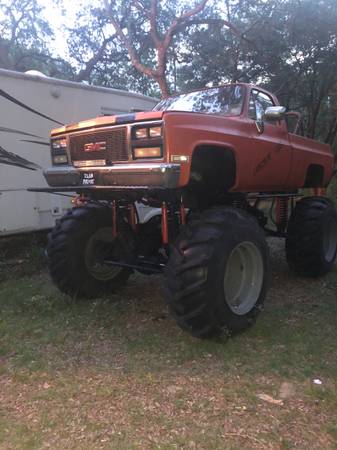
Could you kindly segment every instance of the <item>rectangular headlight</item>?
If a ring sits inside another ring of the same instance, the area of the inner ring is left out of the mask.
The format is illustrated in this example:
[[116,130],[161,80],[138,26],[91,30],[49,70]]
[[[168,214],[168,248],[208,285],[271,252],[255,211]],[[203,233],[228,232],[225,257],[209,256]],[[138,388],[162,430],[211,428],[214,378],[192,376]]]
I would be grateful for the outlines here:
[[155,127],[150,127],[149,129],[149,133],[150,137],[161,137],[162,133],[162,128],[161,126],[157,126]]
[[52,148],[56,150],[65,149],[67,146],[67,139],[65,138],[63,138],[61,139],[52,140],[51,142]]
[[159,158],[162,156],[162,152],[161,147],[146,147],[144,148],[134,148],[134,157],[138,159],[143,158]]
[[137,128],[135,131],[135,135],[136,139],[146,139],[148,136],[148,128]]

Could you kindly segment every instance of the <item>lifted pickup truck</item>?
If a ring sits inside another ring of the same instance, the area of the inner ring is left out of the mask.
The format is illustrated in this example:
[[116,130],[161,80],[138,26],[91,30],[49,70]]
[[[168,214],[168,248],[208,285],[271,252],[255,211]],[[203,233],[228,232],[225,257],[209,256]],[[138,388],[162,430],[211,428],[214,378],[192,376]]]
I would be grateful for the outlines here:
[[[265,235],[284,237],[286,242],[286,255],[290,268],[305,276],[315,277],[327,273],[333,266],[337,249],[337,213],[332,203],[322,195],[333,174],[334,158],[329,146],[300,136],[287,130],[287,114],[274,95],[258,87],[245,84],[228,84],[223,86],[178,95],[162,100],[152,111],[118,116],[100,117],[53,130],[51,138],[51,154],[53,166],[44,173],[51,192],[78,192],[77,205],[60,220],[50,234],[47,251],[52,279],[62,291],[71,295],[90,297],[121,288],[134,270],[147,274],[164,272],[166,276],[166,297],[171,311],[179,326],[199,338],[240,331],[251,325],[262,308],[268,287],[270,266]],[[158,208],[149,221],[141,222],[138,214],[139,203]],[[314,197],[304,197],[301,188],[314,188]]]

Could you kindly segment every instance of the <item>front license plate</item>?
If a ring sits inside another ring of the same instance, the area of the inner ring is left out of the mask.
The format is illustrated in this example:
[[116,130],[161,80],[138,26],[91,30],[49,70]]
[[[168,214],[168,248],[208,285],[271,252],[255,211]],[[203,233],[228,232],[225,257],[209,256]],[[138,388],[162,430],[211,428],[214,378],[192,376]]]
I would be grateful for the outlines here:
[[85,172],[83,173],[82,174],[82,185],[85,186],[95,185],[96,181],[95,180],[95,174],[92,172]]

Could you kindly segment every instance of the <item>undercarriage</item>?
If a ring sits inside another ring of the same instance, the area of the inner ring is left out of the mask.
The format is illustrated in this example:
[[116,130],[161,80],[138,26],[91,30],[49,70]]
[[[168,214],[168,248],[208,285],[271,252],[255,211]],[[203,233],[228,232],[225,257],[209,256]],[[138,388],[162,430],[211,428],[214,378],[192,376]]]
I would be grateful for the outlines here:
[[[270,274],[269,254],[265,236],[285,237],[287,261],[291,269],[305,276],[315,277],[327,273],[333,266],[337,251],[337,213],[331,202],[317,190],[312,197],[303,197],[299,192],[287,193],[277,192],[273,193],[223,194],[216,197],[214,202],[204,207],[205,198],[198,201],[190,192],[176,190],[80,187],[76,188],[78,195],[72,199],[74,207],[56,225],[49,235],[47,251],[50,273],[55,284],[65,293],[73,296],[93,298],[121,289],[133,272],[149,275],[164,273],[165,277],[165,292],[170,311],[180,327],[197,337],[203,338],[239,332],[250,326],[261,311],[269,284]],[[144,219],[139,212],[141,205],[148,207],[151,213]],[[62,188],[61,195],[69,195],[73,187]],[[49,192],[59,192],[54,188],[40,189]]]

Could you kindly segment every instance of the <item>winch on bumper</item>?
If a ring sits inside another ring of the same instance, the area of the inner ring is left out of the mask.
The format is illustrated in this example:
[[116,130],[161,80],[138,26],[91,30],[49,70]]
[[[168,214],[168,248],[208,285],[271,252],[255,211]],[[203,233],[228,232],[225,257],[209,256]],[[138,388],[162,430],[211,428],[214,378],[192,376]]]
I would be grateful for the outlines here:
[[178,186],[180,171],[180,164],[158,163],[132,163],[130,164],[118,164],[106,167],[97,166],[80,168],[71,166],[55,167],[50,168],[44,171],[44,175],[49,186],[58,188],[67,187],[78,187],[97,188],[101,186],[113,188],[119,186],[175,188]]

